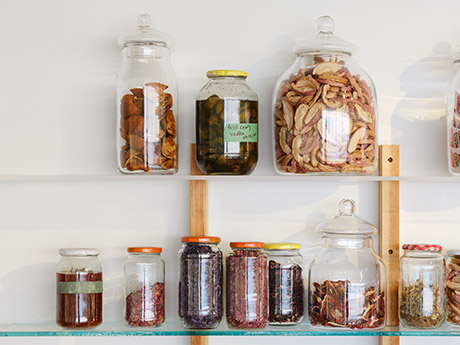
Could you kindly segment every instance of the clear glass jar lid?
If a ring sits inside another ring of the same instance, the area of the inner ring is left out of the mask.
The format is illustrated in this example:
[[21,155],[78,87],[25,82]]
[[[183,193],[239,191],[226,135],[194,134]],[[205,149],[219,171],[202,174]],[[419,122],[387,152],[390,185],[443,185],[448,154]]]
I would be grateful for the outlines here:
[[319,53],[328,52],[343,53],[351,55],[357,50],[356,46],[349,42],[344,40],[333,34],[335,27],[335,22],[330,16],[320,16],[316,22],[316,28],[317,32],[316,36],[309,38],[298,45],[294,50],[297,55],[302,55],[312,53]]
[[332,219],[329,219],[318,224],[315,230],[317,233],[324,234],[349,235],[371,236],[376,234],[377,230],[375,226],[359,217],[355,215],[355,210],[356,206],[354,201],[350,199],[343,199],[339,205],[339,215],[338,215]]
[[59,254],[65,256],[97,256],[100,254],[100,250],[96,248],[62,248],[59,250]]
[[137,21],[138,29],[137,31],[129,32],[121,36],[118,41],[119,45],[123,48],[127,46],[132,44],[159,45],[163,46],[168,47],[170,43],[170,39],[167,34],[158,30],[151,28],[151,20],[149,15],[144,13],[138,16]]

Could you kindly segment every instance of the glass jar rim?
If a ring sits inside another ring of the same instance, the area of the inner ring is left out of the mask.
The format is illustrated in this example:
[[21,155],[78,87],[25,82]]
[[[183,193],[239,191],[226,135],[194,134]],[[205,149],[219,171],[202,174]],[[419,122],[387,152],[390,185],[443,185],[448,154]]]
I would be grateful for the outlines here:
[[100,250],[96,248],[63,248],[59,249],[59,254],[63,256],[97,256],[100,254]]

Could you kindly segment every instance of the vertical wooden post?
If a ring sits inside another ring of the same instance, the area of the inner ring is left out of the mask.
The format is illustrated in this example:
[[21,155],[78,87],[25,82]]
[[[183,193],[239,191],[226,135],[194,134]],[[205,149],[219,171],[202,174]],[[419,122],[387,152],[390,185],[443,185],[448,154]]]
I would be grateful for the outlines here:
[[[206,180],[190,180],[190,236],[203,236],[208,234],[208,185]],[[203,175],[202,174],[196,163],[195,154],[195,144],[191,144],[190,149],[190,174],[193,175]],[[190,343],[192,345],[208,345],[208,336],[191,336]]]
[[[388,326],[395,326],[399,325],[398,310],[399,259],[399,181],[379,181],[379,239],[380,255],[385,263],[386,269],[387,288],[386,293],[386,313],[387,317],[386,321]],[[399,176],[399,146],[395,145],[381,145],[379,148],[379,176]],[[399,345],[399,337],[380,337],[379,341],[380,345]]]

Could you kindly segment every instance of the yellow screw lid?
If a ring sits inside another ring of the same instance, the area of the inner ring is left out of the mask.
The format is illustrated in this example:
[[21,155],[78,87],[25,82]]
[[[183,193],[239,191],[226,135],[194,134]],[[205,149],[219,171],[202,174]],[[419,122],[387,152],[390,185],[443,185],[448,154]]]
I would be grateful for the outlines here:
[[226,76],[246,77],[248,76],[247,72],[236,70],[227,70],[221,69],[223,70],[211,70],[207,72],[207,77]]
[[301,245],[297,243],[267,243],[264,248],[270,250],[286,250],[297,249],[301,249]]

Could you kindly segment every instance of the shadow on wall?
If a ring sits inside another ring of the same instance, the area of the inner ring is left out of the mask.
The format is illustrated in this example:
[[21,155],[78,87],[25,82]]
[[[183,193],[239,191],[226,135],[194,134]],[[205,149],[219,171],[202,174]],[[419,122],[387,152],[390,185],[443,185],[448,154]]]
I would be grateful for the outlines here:
[[400,88],[405,94],[394,111],[392,119],[392,135],[393,143],[401,145],[401,174],[408,175],[444,175],[448,174],[445,115],[445,97],[447,85],[456,72],[456,68],[452,61],[450,44],[441,41],[433,47],[433,53],[429,56],[422,59],[407,68],[400,76]]

